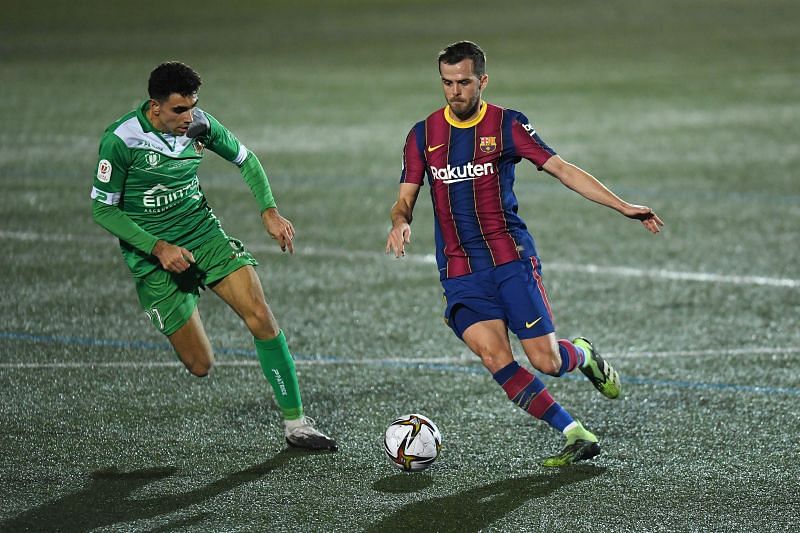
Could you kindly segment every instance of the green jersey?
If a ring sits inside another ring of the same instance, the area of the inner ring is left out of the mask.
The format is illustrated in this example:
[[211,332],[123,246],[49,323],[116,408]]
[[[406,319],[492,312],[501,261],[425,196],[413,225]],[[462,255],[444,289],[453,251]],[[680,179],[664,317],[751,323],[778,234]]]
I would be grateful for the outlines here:
[[[107,205],[116,206],[143,230],[158,238],[190,250],[209,239],[214,231],[219,231],[219,222],[208,205],[198,181],[197,169],[207,148],[238,166],[242,165],[249,153],[233,134],[210,115],[203,112],[209,120],[209,130],[198,138],[192,139],[184,135],[176,136],[155,130],[145,115],[150,103],[146,100],[141,106],[125,115],[107,128],[100,142],[98,167],[91,194],[94,200]],[[144,275],[158,266],[158,260],[121,240],[120,245],[127,264],[136,276]]]

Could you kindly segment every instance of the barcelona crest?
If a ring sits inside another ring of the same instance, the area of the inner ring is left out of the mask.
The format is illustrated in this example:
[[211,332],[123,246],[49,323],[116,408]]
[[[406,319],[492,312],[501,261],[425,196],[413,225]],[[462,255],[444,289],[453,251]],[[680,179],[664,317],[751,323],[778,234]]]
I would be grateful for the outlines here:
[[485,153],[491,153],[495,151],[497,146],[496,141],[496,136],[488,136],[486,137],[480,137],[480,150]]

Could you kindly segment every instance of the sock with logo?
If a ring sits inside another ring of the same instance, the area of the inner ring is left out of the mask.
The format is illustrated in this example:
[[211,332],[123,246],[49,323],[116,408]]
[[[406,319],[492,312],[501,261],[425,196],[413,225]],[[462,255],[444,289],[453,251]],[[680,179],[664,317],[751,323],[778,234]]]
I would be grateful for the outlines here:
[[546,422],[552,427],[561,432],[570,424],[574,422],[573,417],[553,399],[540,379],[521,366],[514,360],[513,362],[493,374],[494,379],[501,385],[510,400],[531,415]]
[[276,401],[281,410],[285,420],[300,419],[303,415],[303,407],[293,358],[289,350],[282,330],[274,339],[262,340],[254,338],[254,342],[263,373],[271,385],[274,392]]

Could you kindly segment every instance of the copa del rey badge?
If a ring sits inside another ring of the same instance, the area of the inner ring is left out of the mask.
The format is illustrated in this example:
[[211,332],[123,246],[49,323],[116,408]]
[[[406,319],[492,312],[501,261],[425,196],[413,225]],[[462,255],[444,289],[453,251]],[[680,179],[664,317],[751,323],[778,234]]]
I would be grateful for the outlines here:
[[485,137],[480,137],[480,150],[485,153],[490,153],[495,151],[497,146],[496,141],[496,136],[487,136]]
[[97,178],[100,182],[107,183],[109,182],[111,177],[112,171],[112,166],[110,162],[105,159],[101,159],[98,165]]

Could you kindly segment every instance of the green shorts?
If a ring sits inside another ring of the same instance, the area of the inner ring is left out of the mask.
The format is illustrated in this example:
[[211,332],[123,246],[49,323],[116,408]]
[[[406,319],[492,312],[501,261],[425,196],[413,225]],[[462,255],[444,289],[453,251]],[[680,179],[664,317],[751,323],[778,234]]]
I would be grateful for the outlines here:
[[259,264],[239,240],[229,237],[221,229],[210,239],[191,251],[196,262],[186,271],[180,274],[175,274],[159,268],[140,278],[135,278],[136,290],[142,307],[154,326],[165,335],[170,336],[188,321],[196,307],[200,289],[214,284],[233,272],[245,266]]

